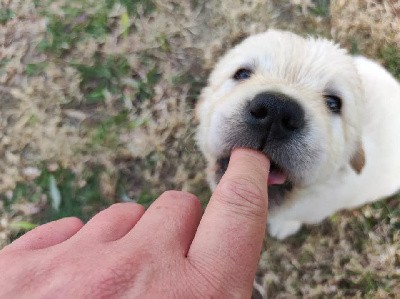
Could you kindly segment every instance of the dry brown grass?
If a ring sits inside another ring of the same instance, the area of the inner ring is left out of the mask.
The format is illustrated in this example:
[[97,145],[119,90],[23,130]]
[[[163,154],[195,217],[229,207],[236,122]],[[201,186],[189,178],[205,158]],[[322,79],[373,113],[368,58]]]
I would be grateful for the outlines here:
[[395,0],[383,1],[360,0],[356,1],[349,1],[340,0],[332,2],[331,11],[332,28],[331,32],[333,37],[344,46],[350,48],[353,43],[357,43],[359,50],[365,55],[376,57],[385,46],[392,45],[400,47],[400,2]]
[[[35,7],[33,0],[1,0],[0,7],[12,10],[16,15],[0,27],[0,61],[7,62],[0,70],[0,193],[5,201],[10,201],[17,182],[31,181],[43,168],[53,169],[59,167],[73,170],[78,176],[93,165],[104,165],[106,170],[101,177],[101,193],[115,201],[121,200],[117,190],[117,175],[126,183],[125,195],[134,199],[144,192],[156,195],[169,188],[188,190],[199,194],[204,200],[209,194],[203,175],[204,162],[194,143],[195,122],[193,112],[197,95],[216,59],[227,49],[248,35],[272,27],[292,30],[301,34],[317,34],[333,38],[344,46],[380,60],[381,53],[388,46],[400,47],[400,9],[398,1],[333,0],[325,16],[323,4],[330,1],[295,0],[289,1],[270,0],[194,1],[157,0],[155,10],[148,15],[139,9],[138,17],[130,16],[127,21],[124,6],[116,6],[107,14],[110,31],[98,38],[87,36],[62,53],[40,52],[37,47],[45,37],[50,15],[63,17],[65,13],[62,7],[70,1],[56,0],[44,10]],[[399,294],[400,277],[399,216],[386,211],[399,211],[398,199],[392,199],[385,204],[371,206],[352,212],[341,213],[319,226],[304,229],[300,234],[283,242],[267,240],[267,249],[261,257],[260,274],[268,285],[271,297],[365,296],[385,298]],[[118,83],[124,96],[124,102],[111,93],[106,93],[104,103],[86,104],[81,75],[71,63],[93,65],[98,52],[103,56],[114,55],[124,56],[133,72],[123,76]],[[5,202],[0,202],[0,247],[8,242],[15,230],[10,224],[28,219],[50,201],[44,194],[39,203],[14,202],[5,210]],[[100,124],[111,117],[120,115],[121,111],[128,111],[128,120],[142,124],[135,127],[113,127],[106,133],[114,138],[111,143],[92,143]],[[140,92],[137,85],[138,79],[146,83],[146,76],[156,66],[160,77],[154,86],[154,93],[144,101],[136,100]],[[88,7],[81,16],[72,21],[79,22],[98,13],[104,1],[86,0]],[[28,73],[29,64],[46,63],[42,71]]]

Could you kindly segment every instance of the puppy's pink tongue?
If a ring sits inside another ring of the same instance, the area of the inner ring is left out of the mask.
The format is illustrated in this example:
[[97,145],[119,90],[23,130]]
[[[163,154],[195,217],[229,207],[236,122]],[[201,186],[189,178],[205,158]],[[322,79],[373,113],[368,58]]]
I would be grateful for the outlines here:
[[277,185],[284,184],[286,180],[286,176],[285,175],[282,171],[273,169],[272,171],[271,169],[268,178],[268,186],[271,185]]

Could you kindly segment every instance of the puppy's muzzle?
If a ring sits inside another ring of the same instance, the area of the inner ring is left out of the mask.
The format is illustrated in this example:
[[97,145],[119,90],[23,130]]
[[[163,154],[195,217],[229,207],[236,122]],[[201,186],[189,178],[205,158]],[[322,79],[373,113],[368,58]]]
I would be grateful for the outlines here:
[[[242,107],[232,119],[226,122],[225,133],[225,143],[228,150],[239,147],[246,147],[261,151],[269,157],[271,162],[270,172],[268,181],[269,191],[270,206],[280,205],[286,193],[291,191],[294,183],[299,181],[301,178],[299,173],[306,168],[302,162],[310,160],[305,155],[310,152],[307,148],[306,140],[307,130],[305,111],[303,107],[295,100],[287,95],[275,92],[263,92],[256,95]],[[217,158],[216,165],[216,183],[220,180],[222,176],[225,172],[229,162],[230,152]]]
[[303,129],[305,125],[305,113],[303,108],[295,101],[286,95],[277,93],[262,92],[264,93],[257,94],[248,104],[244,112],[244,121],[249,128],[253,138],[261,141],[260,143],[261,147],[264,147],[266,143],[284,142]]

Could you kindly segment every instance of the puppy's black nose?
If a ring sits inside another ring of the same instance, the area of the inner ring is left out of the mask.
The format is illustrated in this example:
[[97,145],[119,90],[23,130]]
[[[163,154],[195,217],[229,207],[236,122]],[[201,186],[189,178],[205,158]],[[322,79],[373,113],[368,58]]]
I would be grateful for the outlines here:
[[266,137],[268,141],[285,139],[301,129],[305,126],[305,113],[303,108],[294,100],[284,94],[264,92],[257,95],[251,101],[248,106],[246,113],[245,121],[253,130],[257,131],[257,135],[262,134],[263,139]]

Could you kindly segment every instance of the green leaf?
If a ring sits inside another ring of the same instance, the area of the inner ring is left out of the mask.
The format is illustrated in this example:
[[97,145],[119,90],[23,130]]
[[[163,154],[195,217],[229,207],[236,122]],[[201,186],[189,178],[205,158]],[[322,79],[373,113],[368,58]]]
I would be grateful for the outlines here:
[[136,202],[146,207],[146,208],[150,206],[154,201],[157,197],[154,195],[148,192],[143,191],[139,196],[139,197]]
[[18,222],[14,222],[10,224],[10,227],[14,229],[20,229],[26,231],[32,230],[33,229],[37,227],[39,225],[25,221],[20,221]]
[[124,38],[128,38],[127,37],[129,33],[130,22],[128,13],[126,12],[124,12],[121,17],[121,20],[122,34]]
[[51,201],[51,205],[54,210],[59,211],[60,209],[61,202],[62,200],[60,191],[57,185],[57,182],[54,176],[55,175],[50,175],[49,180],[49,186]]
[[103,102],[105,98],[104,95],[104,89],[100,88],[101,89],[97,89],[89,93],[86,98],[88,103],[92,103]]

